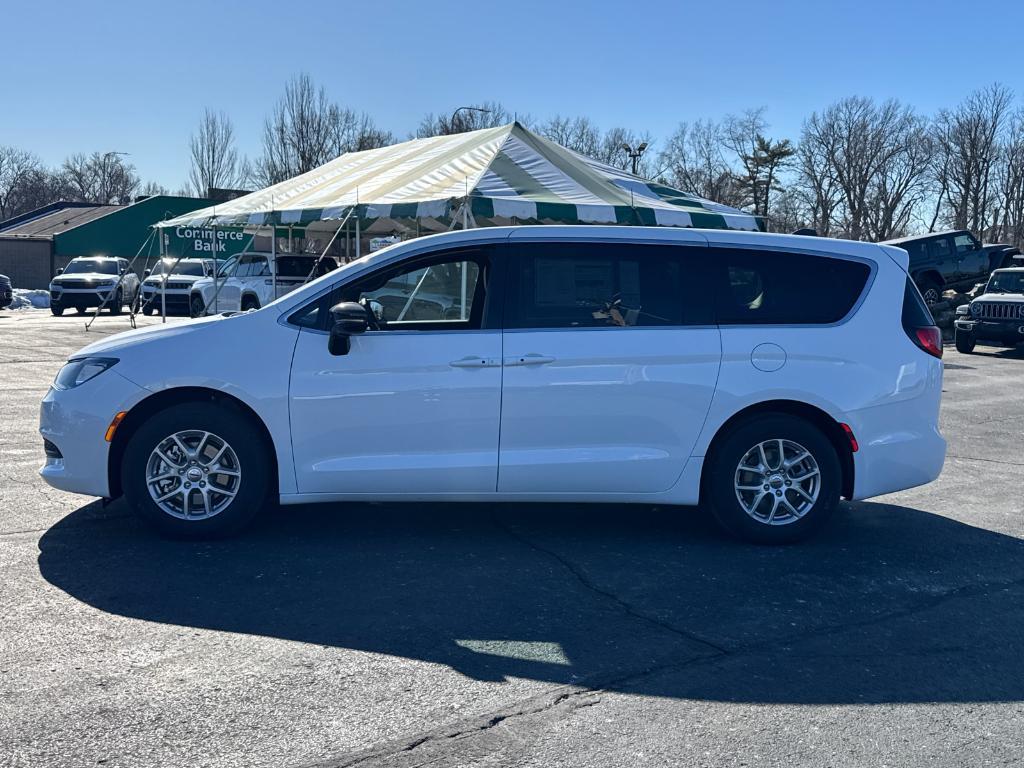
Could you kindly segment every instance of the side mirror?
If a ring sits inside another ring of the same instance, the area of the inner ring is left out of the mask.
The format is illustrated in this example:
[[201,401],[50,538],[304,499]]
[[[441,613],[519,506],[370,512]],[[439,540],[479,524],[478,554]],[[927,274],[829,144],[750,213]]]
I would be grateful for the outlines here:
[[126,268],[122,268],[120,271],[120,275],[126,275],[128,271]]
[[61,268],[57,268],[55,272],[56,275],[59,275],[63,273],[65,269]]
[[363,305],[355,302],[342,302],[332,307],[330,311],[332,322],[329,339],[329,353],[336,356],[348,354],[350,347],[350,335],[365,333],[369,326],[366,310]]
[[144,278],[147,277],[149,277],[151,274],[151,269],[145,269],[144,272]]

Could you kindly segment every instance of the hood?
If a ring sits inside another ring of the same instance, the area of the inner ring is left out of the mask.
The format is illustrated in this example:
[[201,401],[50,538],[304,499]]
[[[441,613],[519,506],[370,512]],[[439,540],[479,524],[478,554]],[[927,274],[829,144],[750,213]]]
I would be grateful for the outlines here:
[[111,280],[116,281],[119,276],[106,273],[91,272],[93,273],[82,273],[62,274],[56,276],[50,281],[58,284],[65,280],[72,281],[92,281]]
[[1016,303],[1020,303],[1024,302],[1024,295],[1017,293],[985,293],[975,298],[972,302],[993,302]]
[[147,343],[158,339],[169,338],[187,334],[201,333],[205,327],[212,323],[223,321],[226,318],[222,315],[208,317],[184,322],[157,325],[132,330],[106,337],[86,346],[69,356],[69,358],[97,355],[105,355],[114,354],[142,343]]

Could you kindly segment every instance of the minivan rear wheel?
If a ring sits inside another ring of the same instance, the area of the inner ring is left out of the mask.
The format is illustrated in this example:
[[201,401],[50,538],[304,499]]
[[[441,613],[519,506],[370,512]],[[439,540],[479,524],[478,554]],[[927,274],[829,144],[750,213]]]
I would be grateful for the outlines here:
[[733,428],[714,450],[706,479],[706,498],[717,521],[731,534],[754,543],[780,544],[798,541],[813,533],[834,511],[839,501],[842,477],[838,455],[830,440],[816,426],[801,418],[784,414],[757,416]]
[[236,533],[248,524],[267,503],[271,486],[268,479],[272,466],[267,456],[264,439],[254,425],[229,407],[212,403],[183,403],[156,413],[139,427],[126,446],[122,468],[122,488],[130,506],[161,533],[170,537],[193,539],[216,538]]

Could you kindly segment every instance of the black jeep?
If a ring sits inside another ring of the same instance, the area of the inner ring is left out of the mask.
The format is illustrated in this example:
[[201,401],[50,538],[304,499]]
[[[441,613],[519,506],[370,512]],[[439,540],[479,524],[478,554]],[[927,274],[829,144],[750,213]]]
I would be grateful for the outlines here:
[[887,241],[883,244],[904,248],[909,254],[909,272],[929,306],[940,301],[943,292],[951,289],[967,293],[975,284],[985,281],[992,270],[1012,264],[1012,255],[1008,246],[998,245],[982,245],[972,233],[964,230],[956,230],[908,237]]
[[994,270],[987,284],[984,293],[966,305],[957,308],[955,322],[955,346],[960,353],[971,353],[977,343],[1011,347],[1024,341],[1024,266]]

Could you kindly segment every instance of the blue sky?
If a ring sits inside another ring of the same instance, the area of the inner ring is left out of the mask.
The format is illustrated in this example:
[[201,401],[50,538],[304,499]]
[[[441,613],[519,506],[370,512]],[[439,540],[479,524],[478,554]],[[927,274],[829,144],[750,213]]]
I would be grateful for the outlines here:
[[665,137],[681,119],[714,118],[763,104],[774,135],[796,137],[803,117],[842,96],[898,97],[925,112],[953,104],[974,89],[999,80],[1024,98],[1024,4],[1020,0],[949,2],[944,0],[717,2],[445,2],[172,2],[47,3],[0,0],[3,70],[0,74],[0,143],[29,149],[54,165],[74,151],[127,151],[143,178],[177,189],[187,176],[187,142],[205,106],[224,110],[233,118],[241,151],[258,154],[261,123],[291,75],[305,70],[339,102],[372,114],[379,124],[404,138],[427,112],[445,113],[462,104],[491,99],[534,117],[586,114],[603,127],[619,124]]

